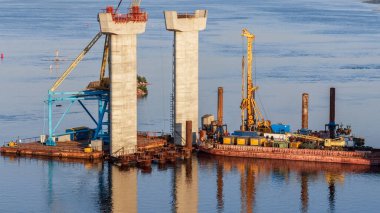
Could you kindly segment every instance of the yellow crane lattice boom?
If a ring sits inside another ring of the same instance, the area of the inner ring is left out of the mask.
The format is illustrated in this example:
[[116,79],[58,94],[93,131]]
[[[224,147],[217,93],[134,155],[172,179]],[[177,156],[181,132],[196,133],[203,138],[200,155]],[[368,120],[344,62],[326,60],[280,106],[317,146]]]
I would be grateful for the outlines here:
[[102,34],[103,33],[99,32],[84,49],[71,64],[66,70],[60,77],[53,85],[50,90],[52,92],[54,92],[62,83],[66,78],[78,64],[79,63],[98,40],[102,35]]
[[[266,121],[262,115],[258,106],[255,100],[255,91],[259,88],[253,85],[252,76],[252,70],[253,56],[252,52],[254,39],[255,39],[255,35],[251,33],[246,29],[244,28],[241,35],[247,38],[247,64],[246,97],[244,94],[244,63],[244,57],[243,55],[242,70],[242,101],[240,107],[242,111],[241,113],[242,121],[242,131],[264,130],[266,132],[270,131],[270,121]],[[245,113],[247,114],[246,122],[244,121]]]

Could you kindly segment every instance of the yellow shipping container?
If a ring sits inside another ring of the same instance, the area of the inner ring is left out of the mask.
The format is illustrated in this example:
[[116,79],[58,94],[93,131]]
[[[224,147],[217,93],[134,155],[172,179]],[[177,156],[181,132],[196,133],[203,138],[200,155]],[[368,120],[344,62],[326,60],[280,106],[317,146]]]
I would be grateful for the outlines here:
[[89,153],[93,152],[93,149],[91,147],[88,147],[84,148],[84,150],[85,153]]
[[239,137],[235,140],[237,141],[237,145],[246,145],[246,138]]
[[262,137],[252,137],[250,138],[249,139],[249,145],[254,146],[264,146],[264,143],[267,141],[266,138]]
[[258,146],[259,144],[260,138],[250,138],[249,140],[249,144],[252,146]]
[[233,139],[235,138],[231,137],[223,137],[223,144],[228,145],[234,144],[233,143]]
[[291,142],[290,144],[290,148],[294,148],[298,149],[302,143],[303,142]]

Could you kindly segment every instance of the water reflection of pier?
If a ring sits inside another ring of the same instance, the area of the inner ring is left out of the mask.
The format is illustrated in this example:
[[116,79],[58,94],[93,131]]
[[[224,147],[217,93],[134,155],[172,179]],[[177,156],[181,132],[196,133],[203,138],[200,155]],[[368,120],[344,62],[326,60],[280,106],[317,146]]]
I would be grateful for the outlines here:
[[111,187],[112,208],[113,212],[125,212],[126,210],[131,213],[138,212],[138,195],[137,191],[138,177],[138,173],[137,175],[138,169],[136,168],[131,168],[127,171],[120,171],[118,167],[114,166],[110,166],[111,182]]
[[172,202],[172,212],[198,212],[198,162],[197,158],[191,158],[193,159],[188,159],[181,163],[177,163],[174,167],[172,177],[173,177],[172,182],[172,188],[171,192]]
[[[350,175],[354,173],[366,173],[379,172],[379,168],[373,169],[367,166],[289,161],[223,157],[214,157],[206,155],[200,155],[189,160],[179,160],[174,164],[168,165],[164,168],[154,165],[150,174],[144,178],[143,171],[136,168],[130,168],[125,171],[104,162],[93,162],[82,160],[68,160],[62,159],[58,161],[44,158],[32,160],[42,162],[48,175],[43,189],[46,193],[47,204],[50,211],[57,211],[66,201],[55,198],[62,188],[52,183],[63,174],[56,169],[72,164],[77,169],[78,164],[82,164],[87,172],[82,174],[96,174],[97,180],[88,180],[89,175],[80,175],[74,179],[74,185],[67,184],[68,190],[81,190],[89,195],[94,192],[98,194],[96,204],[101,212],[136,212],[150,206],[156,206],[164,212],[193,212],[204,211],[204,204],[215,206],[217,212],[240,212],[255,212],[275,202],[292,202],[287,207],[295,206],[297,212],[297,203],[300,212],[308,212],[312,210],[317,202],[323,212],[336,212],[336,199],[342,197],[340,184],[344,184],[346,175]],[[20,158],[12,156],[1,155],[11,161],[27,161],[27,158]],[[160,200],[146,205],[147,196],[150,192],[156,194],[148,197]],[[92,190],[89,184],[82,185],[89,181],[96,184],[96,190]],[[316,185],[319,190],[322,183],[324,193],[315,194]],[[281,188],[286,190],[269,192]],[[153,181],[146,186],[146,180]],[[278,184],[274,187],[269,185],[269,184]],[[88,197],[88,201],[92,199],[92,195]],[[145,186],[142,190],[140,186]],[[281,204],[277,206],[285,206]]]
[[[172,212],[198,212],[198,195],[199,191],[198,186],[198,161],[196,157],[191,159],[178,161],[172,165],[159,166],[158,170],[151,171],[153,175],[161,170],[169,170],[171,178],[170,183],[171,187],[168,200],[170,200]],[[108,165],[109,183],[108,181],[109,189],[109,193],[110,197],[106,197],[108,193],[105,193],[99,197],[103,202],[102,208],[108,212],[125,212],[138,212],[138,206],[143,204],[139,203],[138,196],[139,192],[138,185],[140,171],[136,168],[130,168],[127,170],[120,170],[117,166]],[[99,182],[104,186],[106,181],[104,176],[104,173],[103,171]],[[156,185],[160,188],[160,182],[157,182]]]
[[[239,189],[240,208],[240,212],[255,212],[256,206],[260,204],[256,202],[257,196],[265,196],[265,192],[259,186],[270,178],[277,183],[289,185],[291,179],[295,177],[300,186],[299,197],[299,212],[309,212],[309,203],[319,198],[310,197],[309,186],[315,182],[325,182],[327,194],[326,200],[328,212],[334,212],[337,192],[336,185],[344,183],[345,173],[356,173],[371,172],[370,167],[359,165],[334,164],[275,160],[222,157],[214,157],[201,155],[190,160],[179,161],[175,164],[152,171],[153,175],[161,170],[166,170],[170,173],[169,177],[170,187],[167,199],[170,206],[171,212],[199,212],[199,193],[208,193],[199,188],[198,171],[198,167],[207,167],[208,170],[215,172],[214,181],[216,189],[214,196],[209,197],[215,199],[217,212],[227,212],[226,205],[230,196],[236,196],[225,190],[226,177],[230,175],[234,176],[238,175],[238,185],[232,185]],[[138,212],[138,206],[143,204],[139,203],[138,187],[139,169],[135,168],[131,168],[126,171],[122,171],[117,167],[109,165],[99,170],[99,203],[102,211],[111,212],[122,212],[126,209],[130,212]],[[270,198],[276,200],[276,197]]]
[[241,207],[240,212],[254,212],[255,208],[255,201],[257,194],[257,187],[260,183],[260,178],[266,178],[270,176],[276,179],[277,182],[288,184],[291,175],[295,176],[300,184],[300,212],[308,212],[309,204],[312,199],[309,195],[309,184],[318,181],[325,180],[328,193],[328,211],[333,213],[335,209],[336,191],[336,183],[343,184],[344,182],[345,173],[360,173],[372,171],[369,166],[361,165],[337,164],[320,163],[276,160],[259,159],[239,158],[216,156],[199,155],[199,162],[200,166],[213,166],[216,171],[216,185],[217,189],[216,196],[218,212],[223,212],[225,203],[224,199],[231,195],[225,196],[229,193],[223,190],[224,186],[224,176],[228,173],[238,171],[240,176],[240,187]]

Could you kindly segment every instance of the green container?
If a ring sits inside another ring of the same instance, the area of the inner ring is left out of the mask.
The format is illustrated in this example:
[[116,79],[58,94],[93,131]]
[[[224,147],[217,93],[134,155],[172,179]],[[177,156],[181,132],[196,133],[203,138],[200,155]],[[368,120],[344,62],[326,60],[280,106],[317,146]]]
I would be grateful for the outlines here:
[[280,141],[275,141],[273,145],[273,147],[282,148],[289,148],[289,143],[288,142]]

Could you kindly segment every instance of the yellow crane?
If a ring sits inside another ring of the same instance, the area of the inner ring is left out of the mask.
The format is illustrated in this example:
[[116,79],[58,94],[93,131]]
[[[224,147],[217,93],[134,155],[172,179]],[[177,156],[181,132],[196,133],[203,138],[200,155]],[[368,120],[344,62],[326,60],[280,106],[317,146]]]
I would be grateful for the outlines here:
[[[246,87],[246,97],[245,94],[245,87],[244,82],[245,74],[244,57],[243,55],[242,70],[242,100],[240,108],[241,108],[241,116],[242,120],[241,131],[254,131],[267,132],[271,132],[271,124],[269,120],[265,120],[261,113],[259,108],[255,100],[255,91],[259,88],[253,85],[252,76],[252,65],[253,61],[252,48],[255,37],[255,35],[251,33],[246,29],[244,28],[241,35],[247,38],[247,64]],[[247,118],[245,121],[245,115],[246,114]]]
[[94,38],[91,41],[77,57],[65,71],[60,77],[53,85],[50,89],[51,92],[54,92],[62,83],[66,78],[73,70],[84,57],[98,40],[102,35],[101,31],[100,33],[99,31]]

